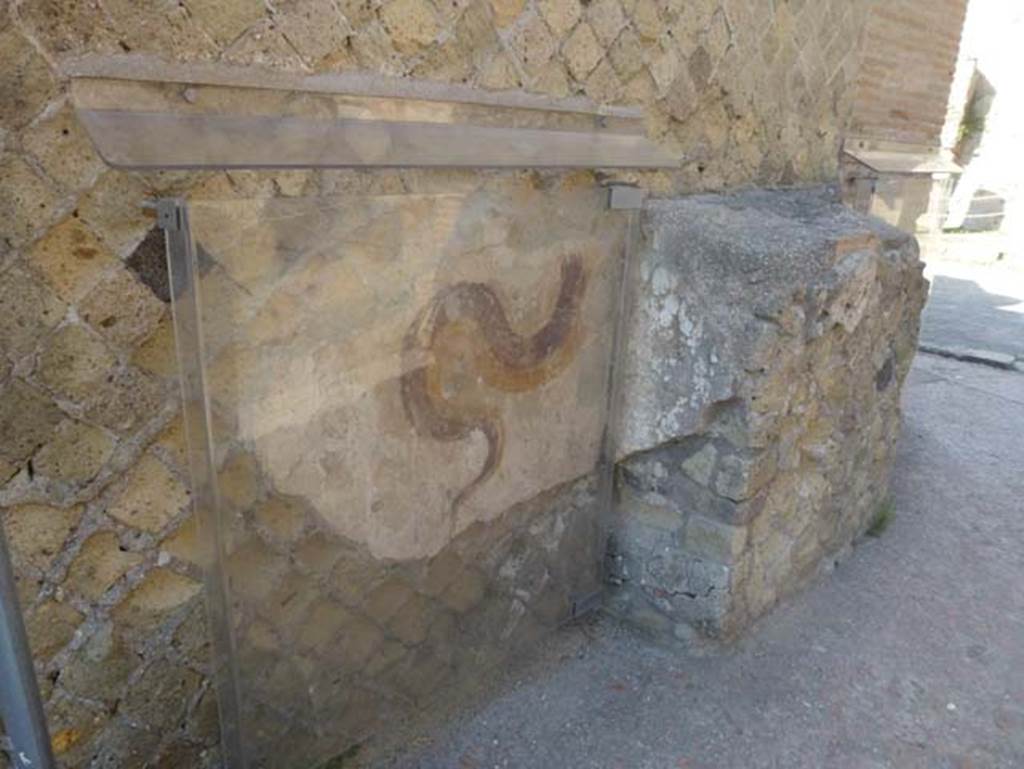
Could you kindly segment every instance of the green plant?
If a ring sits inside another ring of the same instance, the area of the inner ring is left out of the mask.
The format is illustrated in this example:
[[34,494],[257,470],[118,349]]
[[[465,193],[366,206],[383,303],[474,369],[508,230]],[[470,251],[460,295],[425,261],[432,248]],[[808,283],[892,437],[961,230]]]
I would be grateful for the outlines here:
[[894,508],[891,499],[886,499],[879,507],[866,531],[866,535],[877,538],[881,536],[889,526],[895,515]]

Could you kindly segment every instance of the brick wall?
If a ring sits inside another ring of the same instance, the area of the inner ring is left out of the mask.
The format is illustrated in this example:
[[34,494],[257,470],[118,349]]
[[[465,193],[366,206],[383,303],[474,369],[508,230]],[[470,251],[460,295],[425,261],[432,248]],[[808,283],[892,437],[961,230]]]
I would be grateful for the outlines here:
[[862,64],[856,84],[851,132],[878,139],[938,147],[946,114],[949,92],[955,68],[961,31],[966,13],[967,0],[872,0],[866,25]]

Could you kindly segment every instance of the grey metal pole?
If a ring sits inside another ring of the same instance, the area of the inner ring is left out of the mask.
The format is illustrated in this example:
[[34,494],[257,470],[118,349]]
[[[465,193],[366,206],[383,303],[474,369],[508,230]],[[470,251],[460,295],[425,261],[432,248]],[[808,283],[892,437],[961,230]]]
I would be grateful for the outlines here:
[[34,670],[32,658],[20,612],[12,566],[5,536],[0,525],[0,715],[11,746],[10,756],[15,769],[56,769]]

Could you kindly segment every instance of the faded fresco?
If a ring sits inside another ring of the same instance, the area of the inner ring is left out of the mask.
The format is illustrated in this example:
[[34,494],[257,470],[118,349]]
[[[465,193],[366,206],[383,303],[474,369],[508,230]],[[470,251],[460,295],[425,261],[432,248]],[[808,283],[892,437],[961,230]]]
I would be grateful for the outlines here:
[[563,371],[573,361],[581,334],[579,314],[587,282],[581,255],[574,254],[563,259],[557,297],[547,322],[531,336],[519,335],[511,326],[498,293],[485,283],[459,282],[435,295],[408,332],[402,350],[408,361],[401,379],[402,400],[408,417],[418,433],[442,441],[462,441],[478,431],[487,439],[487,457],[478,475],[452,499],[452,510],[456,511],[468,496],[495,473],[504,453],[504,431],[500,404],[488,404],[488,393],[530,393]]
[[[208,319],[211,395],[215,410],[230,427],[223,439],[251,449],[275,491],[307,499],[335,532],[366,545],[375,556],[402,559],[433,555],[473,522],[491,520],[512,505],[594,469],[604,427],[613,288],[622,240],[596,189],[535,190],[526,185],[509,193],[365,198],[340,201],[295,199],[201,204],[192,213],[195,236],[205,260],[204,321]],[[559,219],[557,228],[540,226],[544,219]]]

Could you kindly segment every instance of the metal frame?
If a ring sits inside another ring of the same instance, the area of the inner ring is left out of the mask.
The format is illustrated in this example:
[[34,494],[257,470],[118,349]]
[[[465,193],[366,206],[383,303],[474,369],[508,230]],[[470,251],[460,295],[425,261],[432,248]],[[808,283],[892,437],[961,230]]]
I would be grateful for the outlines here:
[[[619,584],[618,579],[621,572],[619,549],[614,537],[616,526],[616,502],[614,498],[615,468],[618,457],[618,447],[615,440],[619,430],[622,411],[624,385],[619,367],[622,359],[622,348],[626,337],[633,307],[629,299],[629,290],[638,261],[635,256],[639,238],[640,213],[647,195],[644,189],[631,185],[615,183],[608,185],[608,210],[622,211],[627,218],[626,231],[620,268],[618,300],[608,375],[608,413],[598,468],[600,486],[598,494],[605,504],[598,512],[605,548],[601,565],[602,582],[606,585]],[[602,591],[600,605],[606,593]]]
[[8,739],[7,747],[13,766],[19,769],[56,769],[45,718],[34,670],[32,658],[18,602],[13,570],[5,536],[0,525],[0,713]]
[[[199,273],[196,251],[190,229],[187,204],[181,198],[156,200],[157,224],[164,231],[169,276],[173,294],[172,311],[182,392],[183,414],[193,488],[192,501],[201,541],[210,549],[203,551],[206,606],[212,649],[210,674],[216,689],[224,764],[231,769],[248,769],[247,742],[242,737],[240,678],[233,625],[230,620],[229,586],[224,567],[225,536],[215,479],[212,425],[205,381],[204,348],[199,330],[202,316],[201,297],[196,289]],[[183,344],[184,339],[193,340],[193,344]]]

